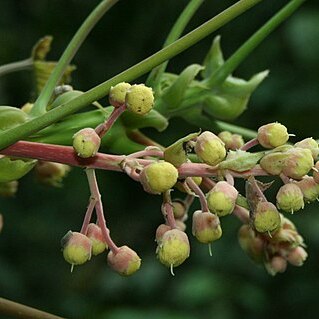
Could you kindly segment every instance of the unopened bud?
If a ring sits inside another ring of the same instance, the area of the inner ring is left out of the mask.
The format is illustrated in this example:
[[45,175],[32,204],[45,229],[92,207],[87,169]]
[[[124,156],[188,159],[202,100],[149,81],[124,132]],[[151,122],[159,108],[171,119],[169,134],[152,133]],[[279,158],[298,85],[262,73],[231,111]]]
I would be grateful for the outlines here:
[[303,248],[299,246],[290,251],[288,255],[287,256],[287,261],[291,264],[295,266],[302,266],[305,260],[307,259],[308,255],[304,248]]
[[200,243],[208,244],[219,239],[222,235],[222,230],[220,224],[219,217],[209,212],[203,212],[199,210],[194,212],[193,216],[192,225],[192,233],[197,239]]
[[101,140],[99,136],[95,131],[94,129],[90,128],[84,128],[74,134],[73,139],[73,147],[78,156],[84,158],[94,157],[96,154],[100,146]]
[[62,181],[64,177],[68,174],[70,170],[70,166],[63,164],[59,163],[42,161],[38,161],[38,162],[35,167],[35,174],[38,181],[47,185],[52,186],[58,187],[61,186]]
[[317,161],[314,167],[313,173],[313,177],[315,181],[315,182],[319,184],[319,161]]
[[195,146],[195,151],[197,155],[201,160],[207,164],[214,166],[218,164],[225,158],[226,154],[226,149],[224,144],[221,139],[211,132],[205,131],[198,137]]
[[265,267],[269,274],[273,276],[277,274],[278,273],[284,273],[287,267],[287,262],[283,257],[279,256],[275,256],[271,258],[270,261],[265,264]]
[[217,183],[207,195],[207,200],[210,211],[218,215],[219,217],[231,214],[235,206],[236,200],[238,195],[238,191],[234,187],[225,181],[221,181]]
[[224,143],[227,150],[235,150],[239,149],[244,145],[244,141],[242,136],[237,134],[232,134],[231,132],[227,131],[223,131],[218,134],[218,136]]
[[270,123],[260,127],[258,130],[257,138],[259,142],[263,147],[268,148],[274,148],[283,145],[288,141],[289,137],[289,135],[285,126],[279,123]]
[[312,138],[305,138],[307,139],[303,139],[303,140],[296,143],[295,142],[295,147],[309,149],[311,152],[314,160],[316,160],[318,158],[319,152],[319,147],[317,141]]
[[316,200],[319,196],[319,184],[316,183],[313,177],[307,176],[306,176],[301,180],[296,183],[301,190],[302,193],[305,201],[308,202],[312,202]]
[[277,203],[277,207],[282,210],[286,212],[290,212],[292,213],[299,210],[304,207],[303,193],[302,192],[300,188],[294,183],[290,183],[283,185],[279,190],[276,196]]
[[154,102],[154,97],[153,92],[151,88],[146,86],[143,84],[140,84],[136,85],[132,85],[128,90],[126,94],[125,101],[128,110],[136,114],[141,115],[147,114],[153,108]]
[[266,155],[261,159],[260,164],[261,168],[267,172],[268,174],[275,175],[280,175],[283,169],[285,162],[286,158],[288,157],[285,153],[275,152],[276,153],[271,153]]
[[91,223],[88,225],[87,232],[87,237],[91,240],[92,244],[92,254],[95,255],[101,254],[104,250],[108,248],[104,238],[102,232],[101,228],[97,225],[93,223]]
[[177,229],[182,231],[185,232],[186,228],[186,224],[181,220],[175,220],[176,227]]
[[172,229],[169,225],[163,224],[161,224],[157,227],[156,232],[155,239],[158,244],[162,239],[163,235],[168,231]]
[[178,176],[178,170],[169,162],[162,161],[160,162],[152,163],[143,168],[140,174],[140,181],[145,191],[152,194],[157,194],[162,193],[172,188],[176,184]]
[[139,270],[141,264],[141,260],[139,256],[138,256],[136,252],[127,246],[121,246],[118,251],[114,252],[110,251],[108,254],[107,258],[108,264],[112,269],[118,273],[123,276],[129,276],[133,274],[138,270]]
[[121,82],[116,85],[111,87],[109,93],[109,100],[110,104],[114,106],[114,107],[118,107],[124,104],[127,91],[131,88],[131,85],[130,84],[125,82]]
[[185,204],[182,202],[184,201],[176,200],[172,202],[173,207],[173,211],[175,219],[181,219],[185,216],[186,212]]
[[281,224],[281,219],[279,213],[274,204],[264,201],[266,202],[259,202],[257,205],[253,220],[253,224],[256,230],[257,231],[261,233],[269,232],[273,232],[279,228]]
[[0,196],[7,197],[12,197],[16,194],[18,187],[18,181],[9,181],[11,182],[0,183]]

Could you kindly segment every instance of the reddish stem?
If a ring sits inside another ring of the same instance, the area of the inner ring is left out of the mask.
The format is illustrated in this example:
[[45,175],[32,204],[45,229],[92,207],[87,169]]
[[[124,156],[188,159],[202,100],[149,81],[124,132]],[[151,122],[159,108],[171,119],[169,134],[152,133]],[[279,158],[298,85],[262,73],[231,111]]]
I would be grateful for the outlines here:
[[209,212],[209,210],[207,202],[205,195],[200,188],[193,180],[192,178],[186,178],[186,182],[187,184],[194,192],[199,198],[201,206],[202,212]]
[[88,205],[84,220],[82,225],[81,230],[80,232],[85,235],[87,234],[88,225],[89,225],[92,215],[92,213],[97,202],[96,198],[90,197],[89,205]]
[[251,148],[259,144],[259,142],[257,138],[254,138],[252,139],[243,145],[240,149],[240,150],[245,151],[246,151]]
[[170,194],[170,190],[167,190],[163,195],[162,214],[163,212],[164,217],[168,224],[172,229],[175,229],[176,227],[176,223],[173,210],[173,206]]
[[146,149],[142,151],[137,152],[127,155],[127,158],[137,158],[151,156],[163,158],[164,154],[163,151],[160,150],[156,148],[152,148],[154,149]]
[[249,211],[245,208],[238,205],[235,205],[235,207],[233,211],[233,214],[244,223],[247,224],[250,222]]

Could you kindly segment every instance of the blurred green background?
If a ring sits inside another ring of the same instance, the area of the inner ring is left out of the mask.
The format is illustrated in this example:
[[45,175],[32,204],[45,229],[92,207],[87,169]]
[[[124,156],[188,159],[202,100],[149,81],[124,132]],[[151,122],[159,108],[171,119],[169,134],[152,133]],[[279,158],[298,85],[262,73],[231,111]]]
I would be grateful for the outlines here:
[[[64,262],[60,249],[60,239],[69,229],[76,230],[80,228],[89,195],[84,172],[74,168],[61,189],[51,188],[35,183],[32,173],[21,180],[16,198],[0,200],[0,210],[6,222],[0,237],[0,296],[70,318],[122,319],[126,318],[175,319],[213,318],[218,319],[255,318],[314,318],[318,312],[319,262],[319,225],[318,204],[307,205],[304,211],[291,217],[306,240],[309,258],[302,268],[289,267],[285,273],[271,278],[263,268],[253,264],[240,248],[237,241],[237,233],[240,223],[233,216],[223,219],[223,238],[213,246],[213,256],[209,257],[207,248],[191,239],[191,257],[176,270],[173,278],[167,269],[158,263],[155,256],[154,231],[162,221],[160,210],[160,196],[145,195],[141,187],[122,174],[107,172],[97,172],[109,225],[116,243],[133,247],[143,259],[142,269],[131,278],[122,278],[107,268],[105,255],[96,257],[70,274],[70,266]],[[247,79],[256,72],[269,69],[270,75],[252,96],[248,109],[235,123],[256,130],[259,125],[272,121],[280,121],[301,139],[310,136],[318,138],[319,64],[319,2],[309,1],[262,44],[240,67],[234,74]],[[119,2],[99,23],[75,57],[74,62],[78,67],[73,77],[73,86],[82,90],[88,89],[143,59],[160,48],[170,28],[187,2],[165,0],[157,1],[129,0]],[[42,36],[49,34],[55,36],[50,59],[57,59],[80,24],[98,1],[0,0],[0,65],[26,58],[35,42]],[[277,10],[288,1],[267,0],[218,31],[222,36],[222,46],[226,58]],[[0,79],[0,105],[20,106],[29,100],[33,88],[29,71],[8,75]],[[213,39],[212,35],[169,62],[169,71],[178,73],[191,63],[201,63]],[[179,119],[174,119],[166,131],[160,134],[151,130],[144,131],[166,146],[184,133],[197,130]],[[235,1],[206,1],[191,22],[187,30],[194,28],[234,2]],[[268,192],[269,199],[274,199],[274,193]]]

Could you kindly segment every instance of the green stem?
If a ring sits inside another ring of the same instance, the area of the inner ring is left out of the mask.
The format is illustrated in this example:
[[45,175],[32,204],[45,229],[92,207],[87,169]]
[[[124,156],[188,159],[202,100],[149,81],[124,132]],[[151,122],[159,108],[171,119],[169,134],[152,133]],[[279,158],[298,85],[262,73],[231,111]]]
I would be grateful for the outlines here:
[[81,109],[92,102],[100,99],[108,94],[110,87],[120,82],[125,81],[129,82],[142,75],[148,72],[156,66],[177,55],[193,45],[253,6],[263,0],[241,0],[236,3],[188,34],[144,60],[121,73],[95,87],[76,98],[50,111],[19,126],[0,133],[0,150],[22,139],[71,114]]
[[0,66],[0,77],[6,74],[10,73],[24,70],[32,68],[33,60],[32,58],[28,58],[28,59],[23,60],[7,64]]
[[252,139],[256,137],[257,136],[257,132],[256,131],[245,128],[232,124],[227,123],[222,121],[215,121],[213,125],[218,131],[222,131],[224,130],[241,135],[245,138],[248,139]]
[[79,48],[90,32],[96,24],[102,17],[118,0],[103,0],[92,12],[83,23],[74,36],[65,50],[60,59],[57,65],[53,71],[40,94],[33,107],[30,113],[33,116],[40,116],[46,112],[46,108],[54,91],[54,89],[58,84],[66,69],[77,52]]
[[305,0],[292,0],[285,6],[265,24],[255,33],[238,49],[236,51],[210,78],[207,82],[208,86],[211,87],[221,84],[242,62],[262,41],[284,21],[298,9]]
[[[205,0],[191,0],[182,12],[172,28],[165,41],[163,47],[165,47],[171,44],[180,37],[185,28],[197,10],[200,6]],[[168,60],[163,63],[152,70],[147,79],[146,82],[147,85],[152,87],[156,92],[161,77],[163,73],[164,73],[168,63]]]

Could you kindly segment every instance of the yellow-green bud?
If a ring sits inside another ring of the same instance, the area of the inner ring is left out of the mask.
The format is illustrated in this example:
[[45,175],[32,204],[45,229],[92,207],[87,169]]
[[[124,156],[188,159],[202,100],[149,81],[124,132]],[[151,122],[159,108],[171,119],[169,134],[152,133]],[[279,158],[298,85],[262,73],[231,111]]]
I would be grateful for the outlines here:
[[279,212],[273,204],[269,202],[259,202],[257,205],[253,220],[253,224],[256,230],[257,231],[261,233],[269,232],[273,232],[279,228],[281,224],[281,220]]
[[125,101],[128,110],[136,114],[141,115],[147,114],[153,108],[154,102],[154,97],[152,89],[148,87],[143,84],[140,84],[136,85],[132,85],[126,94]]
[[302,266],[305,260],[307,259],[308,255],[304,248],[303,248],[299,246],[290,251],[288,255],[287,256],[287,261],[291,264],[295,266]]
[[280,146],[284,144],[288,141],[289,137],[289,135],[285,126],[281,124],[276,122],[277,123],[271,123],[261,126],[258,130],[257,138],[259,142],[263,147],[268,148],[274,148]]
[[319,147],[317,141],[312,138],[305,138],[307,139],[303,139],[303,140],[296,143],[295,142],[295,147],[303,148],[308,149],[312,152],[312,155],[315,161],[318,157],[319,153]]
[[209,212],[203,212],[199,210],[194,212],[192,222],[192,233],[197,239],[200,243],[208,244],[219,239],[222,235],[222,230],[220,224],[219,217]]
[[2,183],[0,183],[0,196],[7,197],[12,197],[16,194],[18,187],[18,181],[15,180],[13,181]]
[[242,136],[237,134],[232,134],[231,132],[227,131],[223,131],[218,134],[218,136],[224,143],[227,150],[235,150],[239,149],[244,145],[244,141]]
[[218,215],[219,217],[231,214],[235,206],[236,200],[238,195],[238,191],[231,185],[224,181],[221,181],[217,183],[207,195],[207,200],[210,211]]
[[140,174],[140,181],[145,191],[149,193],[156,194],[162,193],[172,188],[176,184],[178,176],[178,171],[170,162],[160,161],[162,162],[157,162],[150,164],[143,168]]
[[211,132],[205,131],[198,137],[195,146],[195,151],[197,155],[201,160],[207,164],[214,166],[218,164],[225,158],[226,154],[226,149],[224,144],[221,139]]
[[279,189],[279,190],[276,196],[277,206],[280,209],[286,212],[290,212],[292,213],[299,210],[303,208],[304,206],[303,194],[300,188],[294,183],[289,183],[284,185]]
[[161,263],[168,267],[176,267],[183,263],[189,256],[190,252],[190,248],[189,241],[187,235],[182,231],[177,229],[173,229],[164,233],[164,234],[157,248],[157,256]]
[[308,202],[312,202],[316,200],[319,196],[319,184],[316,183],[313,177],[307,176],[304,177],[304,178],[296,183],[301,190],[302,193],[305,201]]
[[141,260],[139,256],[138,256],[136,252],[127,246],[121,246],[117,252],[112,252],[111,250],[108,254],[107,258],[108,264],[112,269],[118,273],[123,276],[129,276],[133,274],[138,270],[139,270],[141,264]]
[[285,161],[288,156],[284,153],[276,152],[274,153],[268,154],[263,157],[260,162],[260,164],[261,168],[265,170],[268,174],[275,175],[280,175],[283,169],[285,162]]
[[94,157],[96,154],[100,146],[101,140],[99,136],[95,131],[94,129],[90,128],[84,128],[74,134],[73,139],[73,146],[74,150],[77,154],[79,157],[86,158]]
[[92,247],[91,240],[86,236],[78,232],[69,231],[66,235],[62,238],[61,243],[63,251],[63,255],[65,260],[72,265],[80,265],[84,263],[89,260],[90,260],[91,256]]
[[110,104],[114,106],[114,107],[118,107],[124,104],[127,91],[131,88],[131,85],[130,84],[125,82],[121,82],[116,85],[111,87],[109,93],[109,100]]
[[93,223],[91,223],[88,225],[87,232],[87,237],[91,240],[92,246],[92,254],[95,255],[101,254],[104,250],[108,248],[108,247],[103,236],[101,228],[97,225]]

